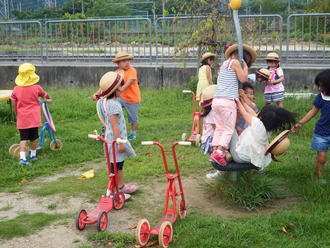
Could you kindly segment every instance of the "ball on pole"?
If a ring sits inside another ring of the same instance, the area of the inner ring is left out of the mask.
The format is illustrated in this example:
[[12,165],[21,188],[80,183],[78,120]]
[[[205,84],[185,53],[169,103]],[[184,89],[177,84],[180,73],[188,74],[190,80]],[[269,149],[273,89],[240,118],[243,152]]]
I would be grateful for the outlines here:
[[229,4],[230,8],[233,10],[238,10],[241,6],[241,0],[231,0]]

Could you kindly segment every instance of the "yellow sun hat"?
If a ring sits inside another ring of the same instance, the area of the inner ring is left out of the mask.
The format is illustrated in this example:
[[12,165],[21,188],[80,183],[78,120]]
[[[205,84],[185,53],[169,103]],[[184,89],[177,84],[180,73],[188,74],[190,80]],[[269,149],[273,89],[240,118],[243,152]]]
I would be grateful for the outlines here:
[[18,86],[22,86],[24,87],[29,86],[35,84],[39,82],[40,78],[35,72],[35,66],[29,63],[23,63],[25,64],[21,64],[18,69],[18,74],[15,80],[15,82]]

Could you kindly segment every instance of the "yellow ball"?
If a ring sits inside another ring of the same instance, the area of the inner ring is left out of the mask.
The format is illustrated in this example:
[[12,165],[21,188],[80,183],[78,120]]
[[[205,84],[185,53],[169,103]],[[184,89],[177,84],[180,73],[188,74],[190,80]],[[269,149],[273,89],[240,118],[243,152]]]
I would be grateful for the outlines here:
[[238,10],[241,6],[241,0],[231,0],[229,4],[230,8],[234,10]]

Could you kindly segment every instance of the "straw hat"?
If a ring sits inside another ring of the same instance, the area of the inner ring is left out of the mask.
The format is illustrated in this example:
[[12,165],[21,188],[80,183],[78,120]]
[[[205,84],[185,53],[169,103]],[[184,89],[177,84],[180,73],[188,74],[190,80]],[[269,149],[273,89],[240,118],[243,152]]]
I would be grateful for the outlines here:
[[[257,55],[256,50],[251,47],[247,45],[243,45],[243,50],[247,51],[251,56],[252,62],[255,62]],[[238,46],[239,45],[236,44],[232,45],[226,49],[225,54],[225,59],[228,59],[232,53],[236,51],[237,49],[238,51]]]
[[123,79],[123,74],[121,74],[114,72],[110,71],[110,72],[105,73],[100,80],[99,86],[102,91],[102,93],[98,96],[101,97],[105,97],[105,98],[115,92],[120,86]]
[[18,74],[15,80],[15,83],[19,86],[24,86],[22,87],[29,86],[35,84],[40,80],[39,76],[35,73],[35,66],[29,63],[25,63],[20,65],[18,70]]
[[118,52],[115,57],[115,58],[111,61],[115,63],[119,62],[123,60],[131,60],[135,57],[126,52],[122,51],[120,52]]
[[268,69],[264,68],[262,68],[256,71],[257,76],[261,76],[263,78],[268,81],[270,78],[272,74],[271,73]]
[[281,132],[269,145],[266,150],[265,155],[266,155],[271,152],[273,160],[277,161],[274,156],[277,155],[281,155],[285,153],[288,149],[290,145],[290,141],[287,136],[290,132],[290,130],[286,130],[282,132]]
[[268,53],[266,58],[263,59],[265,60],[279,61],[278,62],[280,61],[279,55],[277,53],[273,52],[272,53]]
[[211,57],[216,57],[216,54],[208,52],[207,52],[203,54],[201,58],[200,62],[202,62],[207,59]]
[[201,99],[200,106],[204,108],[205,107],[210,106],[212,103],[213,98],[215,94],[217,87],[217,85],[211,85],[209,86],[203,90],[201,97]]

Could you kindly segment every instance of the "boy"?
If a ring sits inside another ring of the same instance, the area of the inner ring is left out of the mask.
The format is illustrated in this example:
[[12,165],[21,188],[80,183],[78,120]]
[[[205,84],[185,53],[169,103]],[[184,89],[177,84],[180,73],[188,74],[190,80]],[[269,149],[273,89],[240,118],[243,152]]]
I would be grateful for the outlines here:
[[30,160],[34,161],[38,160],[36,153],[36,139],[38,139],[38,127],[42,126],[41,120],[39,97],[46,99],[51,99],[49,95],[43,90],[41,86],[35,84],[39,81],[39,76],[35,72],[35,67],[31,64],[25,63],[20,65],[18,71],[19,73],[15,80],[16,85],[12,94],[11,99],[13,102],[14,109],[16,116],[17,123],[17,128],[20,133],[20,159],[19,164],[25,166],[30,164],[26,157],[25,151],[26,141],[30,139],[31,147]]

